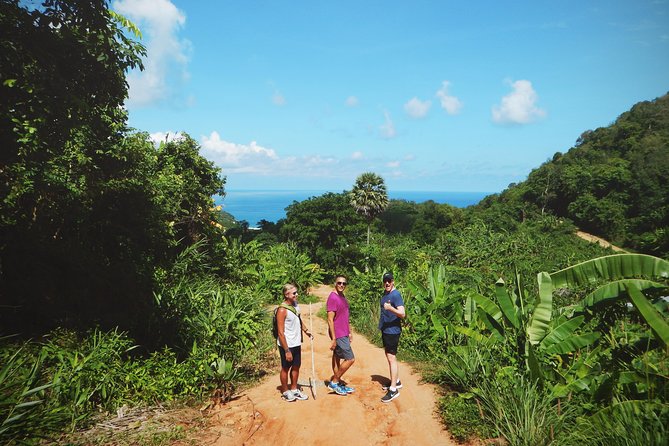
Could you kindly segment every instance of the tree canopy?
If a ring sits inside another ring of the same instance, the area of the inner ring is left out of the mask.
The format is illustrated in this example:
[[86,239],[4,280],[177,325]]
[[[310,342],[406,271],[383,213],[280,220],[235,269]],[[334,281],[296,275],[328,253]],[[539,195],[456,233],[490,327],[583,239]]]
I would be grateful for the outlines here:
[[582,229],[605,238],[617,244],[646,253],[661,256],[669,255],[669,156],[669,94],[655,100],[640,102],[624,113],[610,126],[582,133],[575,145],[566,153],[556,153],[553,158],[532,171],[525,182],[512,185],[498,196],[484,200],[479,209],[491,209],[503,203],[505,213],[515,213],[514,218],[521,220],[532,214],[549,214],[570,219]]
[[0,322],[6,331],[30,334],[31,329],[98,324],[147,331],[146,317],[151,314],[152,292],[157,274],[171,264],[181,250],[196,240],[220,237],[211,195],[223,193],[224,179],[214,164],[200,156],[198,143],[186,135],[157,147],[146,133],[132,133],[127,127],[123,103],[127,96],[126,70],[141,66],[142,45],[126,37],[126,28],[134,29],[128,21],[110,12],[106,1],[46,1],[40,6],[18,1],[0,2],[0,144],[3,148],[0,158],[0,300],[5,307]]

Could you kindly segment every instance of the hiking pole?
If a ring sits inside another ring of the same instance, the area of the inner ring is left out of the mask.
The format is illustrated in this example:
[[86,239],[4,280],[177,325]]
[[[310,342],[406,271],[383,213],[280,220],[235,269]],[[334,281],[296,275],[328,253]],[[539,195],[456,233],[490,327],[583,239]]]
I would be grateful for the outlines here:
[[311,356],[312,374],[309,380],[310,381],[310,385],[314,399],[318,398],[317,397],[316,384],[315,372],[314,355],[314,341],[312,317],[311,302],[309,304],[310,332],[311,336]]

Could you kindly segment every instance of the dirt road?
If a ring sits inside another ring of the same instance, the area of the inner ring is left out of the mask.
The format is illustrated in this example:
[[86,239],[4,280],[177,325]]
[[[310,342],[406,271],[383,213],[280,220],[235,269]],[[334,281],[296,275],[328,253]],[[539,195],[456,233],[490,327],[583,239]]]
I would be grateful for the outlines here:
[[[455,445],[435,414],[436,400],[434,387],[420,382],[420,378],[405,364],[400,364],[400,377],[403,385],[399,397],[389,403],[379,401],[385,392],[380,387],[388,381],[388,367],[382,349],[370,344],[364,337],[353,334],[352,346],[357,360],[343,379],[356,390],[353,394],[342,396],[329,392],[324,383],[331,375],[331,355],[326,322],[314,316],[332,290],[328,287],[320,287],[311,291],[323,301],[311,306],[313,324],[317,398],[314,400],[310,387],[302,387],[309,396],[307,401],[284,402],[280,397],[278,368],[279,360],[277,352],[277,372],[218,410],[212,417],[213,425],[209,432],[216,441],[206,443],[222,446],[243,445],[331,445],[346,446],[371,445]],[[306,339],[303,345],[302,364],[299,382],[308,385],[312,367],[310,341]],[[309,326],[309,304],[301,304],[303,322]]]

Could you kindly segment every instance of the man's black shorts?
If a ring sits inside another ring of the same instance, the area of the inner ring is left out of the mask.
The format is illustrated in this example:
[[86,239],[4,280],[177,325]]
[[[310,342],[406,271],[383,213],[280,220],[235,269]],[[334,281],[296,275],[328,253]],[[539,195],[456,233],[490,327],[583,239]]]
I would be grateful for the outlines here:
[[390,334],[382,333],[382,339],[385,352],[395,355],[397,354],[397,352],[400,336],[402,334]]
[[293,356],[293,360],[289,363],[286,359],[286,355],[284,349],[280,346],[278,346],[281,360],[281,364],[282,368],[287,369],[294,366],[299,367],[301,366],[301,346],[293,347],[289,348]]

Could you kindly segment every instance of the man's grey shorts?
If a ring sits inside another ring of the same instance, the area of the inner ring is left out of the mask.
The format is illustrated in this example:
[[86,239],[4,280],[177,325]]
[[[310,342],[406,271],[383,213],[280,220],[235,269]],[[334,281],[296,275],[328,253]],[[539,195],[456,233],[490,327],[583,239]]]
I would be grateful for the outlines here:
[[354,354],[350,344],[350,340],[349,336],[345,336],[336,339],[336,347],[334,351],[337,357],[346,360],[354,360]]

